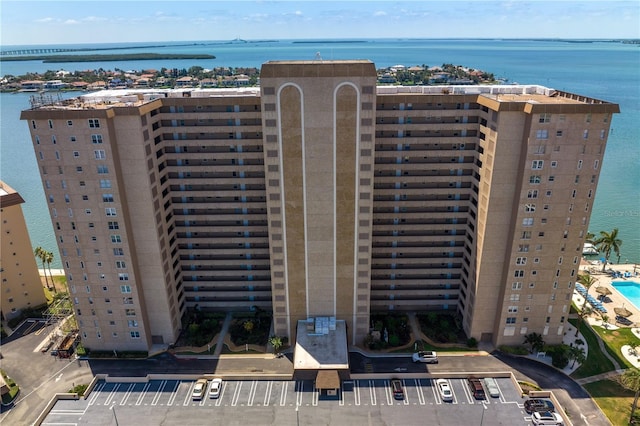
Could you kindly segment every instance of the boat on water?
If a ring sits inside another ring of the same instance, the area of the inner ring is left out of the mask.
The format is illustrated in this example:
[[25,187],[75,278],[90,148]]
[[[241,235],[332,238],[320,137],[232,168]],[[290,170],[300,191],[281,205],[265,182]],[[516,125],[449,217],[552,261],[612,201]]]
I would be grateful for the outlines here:
[[585,255],[597,255],[599,252],[595,245],[594,245],[590,243],[584,243],[583,248],[582,254]]

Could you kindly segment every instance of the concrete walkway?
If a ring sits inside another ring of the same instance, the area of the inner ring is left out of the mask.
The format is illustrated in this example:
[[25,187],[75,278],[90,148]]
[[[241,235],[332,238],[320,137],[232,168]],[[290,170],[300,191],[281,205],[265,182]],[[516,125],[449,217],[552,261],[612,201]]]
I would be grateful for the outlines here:
[[624,373],[628,369],[615,369],[617,370],[607,372],[592,376],[580,379],[575,380],[578,384],[583,385],[607,379],[611,379],[615,377]]
[[223,349],[225,336],[227,335],[228,331],[232,318],[232,313],[228,312],[226,316],[219,335],[214,352],[213,356],[219,356],[222,352]]

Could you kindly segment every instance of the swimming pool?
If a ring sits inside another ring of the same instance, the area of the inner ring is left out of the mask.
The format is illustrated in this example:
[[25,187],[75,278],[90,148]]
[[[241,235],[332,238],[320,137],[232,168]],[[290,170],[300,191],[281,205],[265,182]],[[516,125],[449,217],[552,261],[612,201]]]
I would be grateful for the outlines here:
[[625,282],[613,281],[612,286],[617,290],[638,309],[640,309],[640,283],[635,282],[631,281],[623,281]]

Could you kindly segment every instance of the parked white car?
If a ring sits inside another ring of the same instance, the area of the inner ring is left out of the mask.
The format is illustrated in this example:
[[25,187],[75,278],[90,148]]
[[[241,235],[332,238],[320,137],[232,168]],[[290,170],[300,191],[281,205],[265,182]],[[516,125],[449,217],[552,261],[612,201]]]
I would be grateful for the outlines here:
[[209,391],[209,398],[214,399],[215,399],[219,398],[222,387],[222,379],[220,378],[214,378],[211,382],[211,383]]
[[449,382],[445,379],[437,379],[435,383],[438,390],[438,392],[443,401],[448,402],[453,401],[453,395]]
[[201,400],[205,393],[207,388],[208,380],[206,379],[198,379],[195,384],[192,393],[192,399],[195,400]]
[[544,426],[551,425],[555,426],[564,424],[562,417],[558,413],[547,411],[549,412],[534,412],[532,415],[532,422],[536,425]]

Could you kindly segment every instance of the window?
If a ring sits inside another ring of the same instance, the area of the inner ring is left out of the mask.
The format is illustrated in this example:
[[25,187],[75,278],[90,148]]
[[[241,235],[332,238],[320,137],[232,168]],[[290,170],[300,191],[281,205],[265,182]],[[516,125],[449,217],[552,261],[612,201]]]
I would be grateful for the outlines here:
[[121,293],[126,294],[131,293],[131,287],[128,285],[121,285],[120,288]]
[[516,322],[516,317],[508,317],[506,320],[506,324],[515,324]]
[[108,224],[108,229],[113,230],[119,229],[119,223],[116,221],[109,221]]
[[586,139],[588,139],[589,134],[589,130],[584,130],[583,134],[583,138]]
[[73,151],[73,154],[74,158],[79,158],[80,156],[80,155],[79,151]]
[[577,169],[581,169],[582,168],[583,160],[578,160],[577,167]]
[[521,290],[522,288],[522,282],[516,282],[512,283],[512,290]]
[[524,270],[515,270],[514,272],[514,276],[517,277],[524,277]]
[[516,265],[525,265],[527,261],[527,258],[525,257],[517,257],[516,260]]
[[108,179],[101,179],[100,182],[100,188],[111,188],[111,181]]
[[76,140],[76,136],[70,136],[70,142],[76,142],[77,138]]
[[548,182],[553,182],[555,181],[555,177],[556,176],[552,175],[548,177]]
[[529,245],[527,244],[520,244],[518,248],[518,252],[525,252],[523,253],[529,252]]
[[104,150],[94,150],[94,153],[95,159],[101,160],[106,158],[106,155]]
[[97,173],[100,174],[108,174],[108,167],[105,165],[98,165],[97,168]]
[[84,170],[83,169],[82,166],[77,166],[76,169],[77,172],[80,173]]
[[534,199],[538,197],[538,190],[529,190],[527,193],[527,198],[530,199]]
[[88,122],[90,128],[100,128],[100,124],[99,119],[89,119]]
[[103,144],[102,135],[98,134],[94,134],[90,136],[93,144]]
[[516,302],[520,300],[520,294],[511,294],[510,297],[510,301],[516,301]]
[[128,320],[127,323],[128,323],[128,327],[132,328],[137,327],[138,327],[138,322],[135,320]]
[[125,269],[126,267],[126,265],[124,261],[116,261],[116,268],[119,269]]
[[116,213],[116,209],[114,208],[105,208],[105,210],[106,216],[110,217],[118,215]]
[[123,300],[123,304],[128,305],[132,305],[133,303],[133,298],[131,297],[124,297]]
[[88,195],[82,195],[82,199],[83,201],[87,201],[89,200]]
[[125,312],[126,316],[136,316],[136,314],[135,309],[127,308],[129,309],[125,309]]
[[522,234],[521,239],[530,239],[531,237],[531,232],[529,231],[524,231]]
[[509,306],[508,308],[508,312],[511,313],[517,313],[518,311],[518,307],[516,306]]
[[598,169],[599,165],[599,160],[595,160],[594,163],[594,169]]
[[525,226],[532,226],[534,222],[534,219],[532,218],[524,218],[522,223],[524,227]]
[[119,280],[122,281],[128,281],[129,279],[128,273],[119,273],[118,276]]
[[114,248],[113,251],[114,256],[124,256],[124,253],[123,248]]
[[548,130],[546,129],[541,129],[536,131],[536,139],[543,140],[549,139],[548,138]]
[[529,181],[530,184],[540,184],[541,182],[541,176],[539,175],[531,175]]
[[549,123],[551,120],[551,114],[547,113],[543,113],[545,114],[540,114],[539,119],[539,123]]
[[133,339],[139,339],[140,337],[140,333],[137,331],[130,331],[130,337]]
[[544,160],[533,160],[532,163],[532,169],[535,170],[539,170],[543,168]]
[[551,166],[552,168],[556,168],[558,164],[558,162],[556,161],[551,161]]
[[122,243],[121,236],[119,235],[111,235],[111,242],[114,243]]
[[563,131],[561,130],[557,130],[556,132],[556,136],[558,137],[562,137],[563,135]]
[[53,122],[52,120],[48,120],[48,122],[49,128],[53,129]]
[[536,205],[532,203],[528,203],[526,204],[525,205],[525,212],[535,212],[536,208]]
[[112,202],[114,201],[113,194],[102,194],[103,202]]
[[539,145],[535,147],[535,154],[544,154],[546,152],[546,148],[545,145]]
[[606,133],[606,131],[605,130],[601,130],[600,133],[600,138],[601,140],[605,139]]

